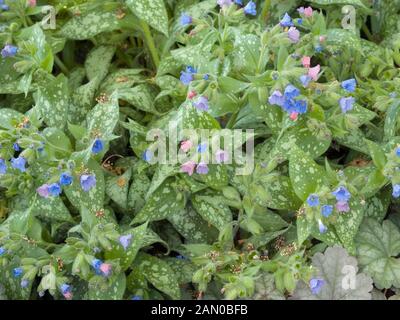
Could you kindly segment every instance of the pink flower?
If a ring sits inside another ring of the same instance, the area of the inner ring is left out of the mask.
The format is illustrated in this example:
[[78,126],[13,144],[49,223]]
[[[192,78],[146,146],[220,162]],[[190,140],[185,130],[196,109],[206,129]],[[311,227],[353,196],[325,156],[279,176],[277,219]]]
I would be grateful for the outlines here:
[[228,161],[229,160],[229,156],[227,151],[222,150],[218,150],[216,153],[216,159],[217,163],[223,163]]
[[189,92],[187,96],[189,98],[187,99],[192,99],[198,94],[196,92],[192,90],[192,91]]
[[289,39],[292,43],[297,43],[299,41],[300,37],[300,33],[297,29],[296,27],[290,27],[288,31],[288,35]]
[[315,82],[318,78],[318,75],[320,71],[320,65],[318,65],[314,67],[309,69],[308,74]]
[[326,37],[325,36],[321,36],[320,35],[319,40],[321,43],[325,41],[326,39]]
[[47,184],[45,184],[43,185],[36,190],[38,194],[42,197],[47,198],[50,196],[49,190],[47,189],[49,189],[49,185]]
[[28,6],[33,7],[35,7],[37,3],[36,2],[38,1],[34,0],[28,0]]
[[290,115],[290,119],[294,121],[296,121],[298,117],[298,113],[296,112],[292,112]]
[[181,142],[181,146],[180,147],[182,151],[187,152],[193,147],[193,145],[191,141],[190,140],[186,140]]
[[336,204],[336,210],[339,212],[346,212],[346,213],[350,211],[350,208],[348,202],[344,201],[338,201]]
[[187,173],[190,177],[194,172],[194,170],[196,165],[194,161],[189,161],[181,165],[181,172]]
[[101,272],[102,272],[104,276],[109,276],[111,274],[112,266],[110,264],[106,263],[102,263],[99,268]]
[[308,7],[304,9],[304,13],[305,17],[312,17],[313,13],[313,9],[310,7]]
[[307,56],[303,56],[302,61],[302,65],[306,68],[310,68],[311,62],[311,57]]
[[68,291],[70,292],[67,292],[63,294],[64,298],[68,300],[72,300],[73,296],[72,292]]

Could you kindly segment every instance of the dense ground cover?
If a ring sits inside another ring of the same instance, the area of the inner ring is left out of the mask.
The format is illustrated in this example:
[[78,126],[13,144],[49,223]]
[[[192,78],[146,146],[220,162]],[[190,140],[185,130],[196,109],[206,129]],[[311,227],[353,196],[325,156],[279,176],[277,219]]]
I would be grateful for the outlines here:
[[[399,76],[400,56],[399,0],[261,0],[257,1],[237,0],[74,0],[50,1],[0,0],[0,299],[15,299],[397,299],[400,295],[400,214],[397,200],[400,196]],[[210,143],[194,139],[201,129],[209,129],[206,139],[223,130],[240,133],[235,139],[212,148]],[[184,161],[162,162],[161,144],[168,143],[167,156],[178,152]],[[246,150],[247,158],[236,157],[227,150]],[[250,170],[239,171],[248,163]]]

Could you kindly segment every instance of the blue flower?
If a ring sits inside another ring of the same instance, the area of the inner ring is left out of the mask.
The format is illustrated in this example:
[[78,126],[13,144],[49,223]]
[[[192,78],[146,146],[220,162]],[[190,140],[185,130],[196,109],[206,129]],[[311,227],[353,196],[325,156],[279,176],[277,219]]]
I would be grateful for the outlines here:
[[290,114],[294,112],[296,112],[296,101],[293,99],[285,99],[282,107],[286,112]]
[[252,1],[250,1],[244,8],[244,13],[246,14],[255,16],[257,13],[256,8],[256,4]]
[[357,84],[355,79],[353,77],[352,79],[346,80],[341,83],[341,87],[347,91],[350,92],[354,92],[356,88],[356,84]]
[[305,100],[299,100],[295,101],[295,111],[293,112],[296,112],[300,114],[303,114],[307,112],[307,101]]
[[18,268],[14,268],[13,271],[13,276],[14,278],[18,278],[22,276],[23,274],[23,269],[20,267],[16,267]]
[[320,232],[322,234],[327,232],[327,227],[323,224],[321,220],[318,220],[319,233]]
[[348,201],[351,197],[351,195],[349,191],[343,186],[340,186],[333,192],[332,193],[336,198],[337,201],[344,202],[348,202]]
[[308,87],[308,86],[312,79],[309,75],[302,75],[301,77],[300,75],[300,80],[304,88]]
[[299,18],[298,17],[297,22],[300,26],[303,22],[303,19]]
[[315,207],[319,205],[319,199],[318,195],[314,194],[313,194],[309,195],[309,196],[306,201],[307,201],[308,205],[311,207]]
[[17,152],[21,150],[21,149],[18,143],[14,143],[13,145],[13,149]]
[[1,8],[3,11],[8,11],[9,10],[9,6],[7,4],[3,4],[2,3]]
[[275,90],[269,98],[268,100],[269,104],[273,105],[277,105],[282,107],[284,104],[285,99],[281,92],[279,90]]
[[142,300],[142,297],[137,295],[134,296],[130,299],[133,300],[138,300],[136,301],[141,300]]
[[20,283],[21,288],[24,288],[28,287],[29,283],[29,280],[25,279],[22,279]]
[[5,249],[2,247],[0,247],[0,258],[2,256],[6,253],[6,249]]
[[329,217],[333,211],[333,206],[331,205],[323,205],[321,208],[321,212],[324,217]]
[[[400,146],[396,148],[395,152],[397,157],[400,157]],[[1,158],[0,160],[0,174],[1,172]]]
[[7,170],[7,166],[5,160],[1,158],[0,159],[0,174],[5,174]]
[[151,150],[147,149],[146,149],[142,156],[143,160],[147,162],[151,161],[151,160],[153,156],[153,152]]
[[100,153],[103,149],[104,148],[104,144],[102,140],[100,139],[96,139],[94,142],[94,143],[92,147],[92,153],[95,154],[96,154]]
[[399,198],[400,196],[400,186],[399,184],[395,184],[394,186],[393,184],[393,189],[392,196],[395,198]]
[[192,80],[193,82],[194,78],[194,77],[192,73],[189,73],[185,71],[183,71],[181,72],[180,81],[185,85],[189,85]]
[[197,152],[202,153],[204,153],[207,149],[207,143],[203,143],[199,144],[197,148]]
[[324,50],[323,46],[322,46],[318,44],[318,45],[315,46],[315,51],[316,53],[320,53]]
[[17,169],[21,171],[21,172],[25,172],[26,170],[25,165],[26,167],[26,159],[23,157],[20,157],[16,158],[12,158],[11,161],[11,166],[15,169]]
[[132,235],[130,234],[126,235],[123,235],[119,237],[119,241],[122,246],[123,246],[124,250],[126,250],[130,244],[132,239]]
[[86,192],[90,191],[94,186],[95,188],[96,182],[96,177],[93,175],[89,175],[85,174],[80,177],[80,182],[82,189]]
[[280,20],[280,25],[283,27],[289,27],[293,26],[292,18],[290,17],[288,13],[285,13],[285,14],[281,21]]
[[71,292],[72,288],[71,285],[69,285],[65,283],[63,284],[62,284],[60,288],[61,292],[63,295],[68,293]]
[[91,263],[92,267],[96,270],[100,270],[100,266],[104,263],[99,259],[93,259]]
[[300,90],[294,86],[290,84],[285,88],[284,94],[285,98],[290,99],[292,99],[300,95]]
[[190,66],[190,65],[186,67],[186,72],[190,73],[195,74],[197,73],[197,69],[192,66]]
[[310,287],[311,290],[313,295],[317,295],[321,290],[325,283],[326,282],[322,279],[316,278],[312,278],[309,283]]
[[244,5],[243,4],[242,0],[234,0],[234,3],[240,6]]
[[355,101],[356,100],[352,97],[343,97],[339,99],[339,104],[343,113],[347,113],[349,111],[353,109],[353,105]]
[[60,179],[60,184],[63,185],[67,186],[72,184],[73,178],[70,173],[66,172],[65,172],[61,174]]
[[1,54],[3,58],[10,57],[12,57],[16,55],[18,51],[18,48],[15,46],[13,46],[8,44],[1,50]]
[[205,74],[203,77],[203,79],[207,81],[208,79],[209,81],[209,74]]
[[48,186],[48,191],[51,196],[56,197],[60,195],[62,191],[61,187],[58,183],[54,183]]
[[181,255],[177,255],[176,258],[180,260],[187,260],[187,258],[185,256]]
[[185,13],[181,13],[183,14],[180,17],[180,24],[183,26],[189,25],[191,24],[193,20],[191,16]]

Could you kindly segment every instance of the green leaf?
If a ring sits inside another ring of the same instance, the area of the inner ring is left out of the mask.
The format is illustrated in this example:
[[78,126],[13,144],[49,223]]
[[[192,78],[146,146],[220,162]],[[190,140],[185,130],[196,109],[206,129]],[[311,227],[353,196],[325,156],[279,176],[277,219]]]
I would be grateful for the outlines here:
[[163,0],[126,0],[127,5],[138,18],[143,20],[155,29],[167,36],[169,27],[168,24],[168,15],[166,10],[165,5]]
[[291,299],[308,300],[370,300],[373,287],[371,278],[363,273],[358,273],[357,260],[349,255],[346,250],[338,246],[327,248],[324,254],[320,253],[316,253],[312,259],[312,265],[316,271],[314,278],[322,279],[325,281],[319,293],[314,295],[309,287],[304,282],[300,281]]
[[91,300],[121,300],[124,295],[126,287],[126,277],[124,273],[120,273],[119,275],[110,279],[102,276],[94,276],[89,280],[88,287],[88,298]]
[[363,8],[368,10],[368,9],[361,0],[306,0],[309,2],[314,4],[325,5],[354,5],[354,6]]
[[385,121],[384,126],[384,135],[386,140],[390,140],[392,138],[396,135],[396,127],[397,123],[400,113],[400,100],[396,100],[395,102],[390,105],[386,113]]
[[119,99],[123,100],[134,106],[140,110],[151,113],[155,114],[159,114],[154,105],[154,101],[156,96],[156,92],[147,84],[141,84],[133,88],[126,88],[118,90]]
[[165,219],[169,216],[178,211],[182,209],[184,205],[184,199],[181,193],[177,193],[170,183],[173,180],[166,180],[148,199],[145,205],[139,213],[135,217],[131,223],[141,223],[147,221],[156,221]]
[[95,48],[89,53],[87,58],[85,62],[85,68],[87,77],[89,81],[91,81],[96,78],[99,83],[105,78],[108,72],[109,68],[111,64],[111,61],[115,53],[116,48],[113,46],[107,46],[103,45]]
[[289,158],[289,173],[292,185],[294,190],[297,195],[301,200],[305,201],[309,195],[316,191],[318,187],[322,185],[325,174],[324,170],[318,165],[305,153],[295,146],[291,151]]
[[381,226],[375,219],[365,219],[356,238],[358,260],[364,272],[368,274],[373,278],[375,285],[378,289],[389,288],[393,286],[400,287],[400,259],[396,258],[400,252],[400,233],[397,227],[389,220],[385,220]]
[[181,294],[180,291],[178,278],[167,262],[147,254],[141,253],[138,257],[135,263],[135,267],[140,269],[148,281],[156,288],[169,296],[173,299],[180,299]]
[[106,183],[105,190],[107,195],[122,208],[125,209],[127,208],[127,203],[129,186],[129,182],[131,178],[131,169],[127,169],[123,175],[119,176],[111,176],[107,177],[105,183]]
[[23,118],[23,114],[15,110],[6,108],[1,108],[0,111],[0,127],[2,128],[11,130],[15,128],[15,124],[20,124]]
[[120,20],[117,18],[117,14],[113,10],[109,11],[103,11],[95,10],[78,16],[74,16],[64,24],[60,31],[60,35],[65,37],[69,39],[78,40],[83,40],[91,38],[103,32],[108,32],[113,31],[120,28],[121,24],[124,19]]
[[98,103],[87,115],[87,127],[90,134],[99,135],[102,139],[106,140],[110,138],[119,119],[119,108],[118,101],[116,93],[111,96],[107,102],[103,103]]
[[374,163],[377,168],[382,170],[385,167],[387,160],[385,155],[384,152],[380,146],[372,141],[368,140],[365,140],[366,143],[368,147],[369,151],[370,154]]
[[221,231],[225,228],[227,224],[231,223],[232,219],[232,214],[228,206],[223,203],[223,197],[213,196],[215,197],[208,196],[194,195],[192,198],[192,202],[193,206],[197,212],[201,216],[208,222],[215,227]]
[[60,197],[53,197],[43,198],[37,196],[34,201],[32,206],[32,210],[33,214],[52,222],[56,221],[57,222],[74,222],[74,221],[67,208],[63,202]]
[[34,96],[35,97],[36,107],[41,115],[48,126],[52,127],[63,128],[66,124],[67,120],[67,116],[69,109],[69,92],[67,78],[62,74],[55,78],[49,75],[48,83],[47,86],[40,86],[37,92]]

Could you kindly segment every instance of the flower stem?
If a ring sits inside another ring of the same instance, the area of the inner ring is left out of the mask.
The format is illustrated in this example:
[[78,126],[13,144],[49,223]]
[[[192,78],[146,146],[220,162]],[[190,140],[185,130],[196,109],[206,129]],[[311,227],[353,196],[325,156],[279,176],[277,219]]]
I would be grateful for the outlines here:
[[68,75],[69,74],[69,70],[67,68],[61,60],[57,55],[54,55],[54,61],[56,64],[65,75]]
[[263,21],[266,22],[270,9],[269,11],[271,4],[271,0],[265,0],[263,9],[261,15]]
[[152,37],[150,29],[148,25],[145,21],[141,20],[140,19],[140,24],[142,28],[145,39],[145,41],[149,50],[154,64],[156,68],[158,68],[160,60],[159,59],[158,53],[155,45],[153,37]]

